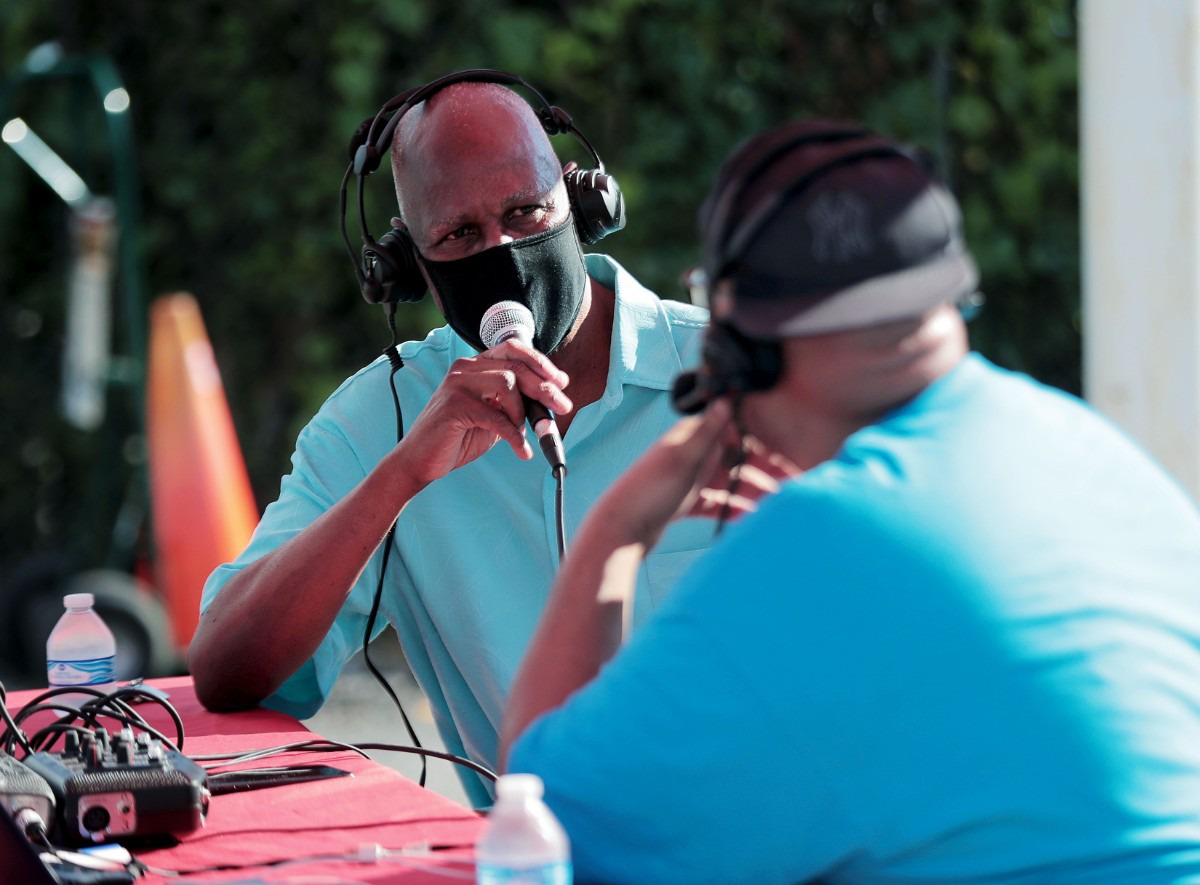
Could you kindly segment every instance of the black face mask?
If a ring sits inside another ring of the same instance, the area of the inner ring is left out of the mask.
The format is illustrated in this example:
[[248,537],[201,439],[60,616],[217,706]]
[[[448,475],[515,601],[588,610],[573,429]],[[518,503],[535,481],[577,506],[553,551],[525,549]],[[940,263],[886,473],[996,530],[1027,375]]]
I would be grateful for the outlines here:
[[574,325],[583,301],[587,278],[583,254],[573,219],[569,218],[562,225],[543,232],[491,248],[465,258],[447,261],[420,260],[438,294],[443,314],[451,328],[478,351],[486,349],[479,335],[482,317],[488,308],[503,300],[515,301],[528,306],[535,320],[534,347],[542,353],[553,353]]

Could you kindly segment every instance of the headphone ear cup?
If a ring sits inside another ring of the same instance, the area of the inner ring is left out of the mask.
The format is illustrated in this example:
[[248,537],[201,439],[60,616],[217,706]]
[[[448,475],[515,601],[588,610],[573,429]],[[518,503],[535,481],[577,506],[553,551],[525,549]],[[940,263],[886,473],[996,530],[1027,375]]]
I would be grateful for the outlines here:
[[415,247],[406,229],[394,227],[378,241],[372,240],[363,246],[361,285],[363,296],[368,303],[379,304],[398,302],[407,303],[420,301],[428,286],[418,267]]
[[564,176],[568,197],[581,242],[590,245],[625,226],[626,222],[624,198],[615,177],[595,170],[573,170]]
[[782,374],[782,348],[779,342],[752,339],[748,339],[747,351],[749,366],[745,376],[745,388],[748,392],[770,390],[778,384]]
[[716,322],[711,325],[708,339],[705,346],[705,359],[707,370],[722,389],[728,391],[752,392],[769,390],[778,383],[782,374],[782,347],[779,342],[748,337],[726,322]]

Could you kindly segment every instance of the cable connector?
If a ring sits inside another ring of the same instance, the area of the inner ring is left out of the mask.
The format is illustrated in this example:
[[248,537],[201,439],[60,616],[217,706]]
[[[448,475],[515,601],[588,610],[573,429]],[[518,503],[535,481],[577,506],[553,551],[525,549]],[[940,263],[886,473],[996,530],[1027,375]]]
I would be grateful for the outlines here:
[[48,830],[46,822],[38,812],[28,807],[21,807],[14,816],[14,820],[27,839],[33,842],[44,843],[48,838]]
[[362,843],[358,847],[356,852],[347,858],[358,863],[369,864],[377,863],[386,856],[388,852],[378,843]]

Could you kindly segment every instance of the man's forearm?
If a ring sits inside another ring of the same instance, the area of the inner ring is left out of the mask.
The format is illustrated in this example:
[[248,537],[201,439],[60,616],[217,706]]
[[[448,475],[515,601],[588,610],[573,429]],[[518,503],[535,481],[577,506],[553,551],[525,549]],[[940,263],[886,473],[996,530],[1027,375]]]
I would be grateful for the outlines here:
[[711,499],[700,494],[704,478],[716,467],[723,448],[720,440],[730,418],[729,404],[719,401],[710,406],[702,418],[683,418],[633,464],[589,511],[556,578],[549,602],[513,684],[501,731],[500,758],[503,765],[512,744],[537,716],[563,703],[571,693],[593,679],[620,647],[633,603],[639,566],[672,519],[691,512],[698,516],[711,509]]
[[550,600],[515,678],[503,722],[499,757],[503,766],[512,743],[538,715],[563,703],[570,694],[591,680],[621,646],[635,590],[638,569],[647,547],[616,536],[603,527],[604,520],[593,517],[581,530],[551,592]]
[[228,581],[203,615],[190,647],[188,663],[200,700],[210,709],[223,710],[251,708],[274,691],[310,657],[323,640],[359,575],[400,511],[416,492],[398,472],[380,467],[347,496],[283,546],[251,564]]

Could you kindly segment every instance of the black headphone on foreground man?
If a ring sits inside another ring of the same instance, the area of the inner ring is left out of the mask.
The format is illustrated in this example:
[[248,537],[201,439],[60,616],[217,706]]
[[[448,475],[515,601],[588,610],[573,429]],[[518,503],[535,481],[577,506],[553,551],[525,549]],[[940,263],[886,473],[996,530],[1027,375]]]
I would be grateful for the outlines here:
[[[361,124],[350,141],[351,162],[343,178],[340,194],[340,220],[342,235],[364,298],[371,305],[420,301],[428,287],[417,263],[417,249],[406,229],[394,227],[377,242],[368,231],[364,206],[363,183],[367,175],[376,170],[390,148],[395,129],[403,116],[412,108],[452,84],[467,82],[490,83],[523,87],[536,98],[536,115],[549,136],[572,133],[592,156],[596,169],[577,169],[563,175],[571,209],[581,243],[589,245],[626,226],[624,200],[615,178],[605,173],[605,167],[596,150],[563,110],[550,104],[540,92],[518,76],[491,69],[474,69],[455,72],[399,94],[385,103],[374,117]],[[359,223],[363,244],[360,255],[356,255],[347,235],[345,221],[347,185],[352,174],[356,178]]]
[[[736,299],[739,277],[750,278],[754,272],[743,264],[759,233],[812,184],[835,169],[862,160],[880,157],[898,157],[919,166],[923,175],[929,174],[928,165],[917,154],[907,151],[860,125],[807,121],[780,128],[775,137],[738,152],[721,170],[720,178],[700,210],[700,230],[703,244],[702,263],[684,277],[693,293],[693,299],[713,307],[713,293],[723,289]],[[687,415],[699,412],[719,396],[769,390],[778,383],[782,370],[782,348],[780,342],[745,334],[726,319],[713,318],[710,323],[700,371],[682,373],[672,386],[674,408]],[[739,207],[746,194],[778,160],[805,146],[827,146],[830,150],[812,155],[796,167],[785,182],[764,192],[750,205]]]

